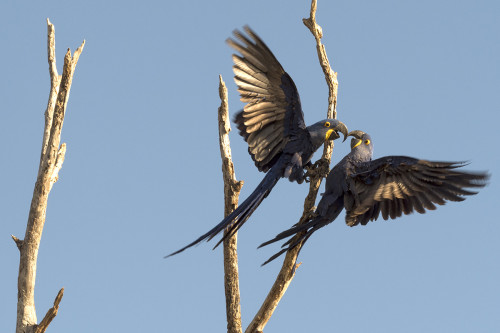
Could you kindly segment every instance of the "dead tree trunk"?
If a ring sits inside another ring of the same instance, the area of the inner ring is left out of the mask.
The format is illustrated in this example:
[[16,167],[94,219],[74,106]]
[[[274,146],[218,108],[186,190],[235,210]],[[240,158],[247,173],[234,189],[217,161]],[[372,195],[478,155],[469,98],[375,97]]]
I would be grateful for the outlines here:
[[61,131],[71,86],[74,71],[85,42],[75,51],[72,58],[69,48],[65,56],[62,76],[57,74],[55,51],[55,34],[54,27],[47,18],[48,41],[47,39],[48,58],[51,86],[47,108],[45,114],[45,124],[38,175],[35,185],[29,213],[28,221],[24,241],[12,236],[20,252],[20,260],[18,280],[18,295],[16,333],[41,333],[45,332],[52,319],[56,316],[60,302],[63,296],[64,288],[60,290],[54,302],[54,306],[49,310],[38,326],[34,299],[34,292],[38,251],[46,216],[47,202],[49,193],[53,185],[58,180],[58,173],[62,166],[66,150],[66,143],[60,144]]

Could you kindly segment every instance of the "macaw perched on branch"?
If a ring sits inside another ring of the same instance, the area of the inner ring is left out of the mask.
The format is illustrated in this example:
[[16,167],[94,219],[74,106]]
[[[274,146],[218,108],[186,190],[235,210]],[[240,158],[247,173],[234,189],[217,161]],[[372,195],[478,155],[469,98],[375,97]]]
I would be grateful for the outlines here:
[[[248,37],[236,29],[233,33],[237,40],[228,39],[227,43],[242,55],[233,55],[235,79],[242,102],[247,103],[242,111],[235,115],[235,120],[240,134],[248,144],[248,150],[259,171],[266,172],[266,176],[247,199],[234,211],[208,232],[181,249],[169,255],[175,255],[204,240],[208,241],[227,228],[226,237],[230,237],[244,224],[261,203],[269,194],[280,178],[287,178],[291,181],[302,183],[307,176],[303,168],[311,166],[311,158],[316,151],[325,141],[338,139],[340,131],[346,139],[348,133],[347,128],[343,123],[335,119],[325,119],[306,127],[298,91],[294,83],[270,50],[264,43],[249,27],[244,27]],[[221,243],[222,239],[214,246],[216,247]]]

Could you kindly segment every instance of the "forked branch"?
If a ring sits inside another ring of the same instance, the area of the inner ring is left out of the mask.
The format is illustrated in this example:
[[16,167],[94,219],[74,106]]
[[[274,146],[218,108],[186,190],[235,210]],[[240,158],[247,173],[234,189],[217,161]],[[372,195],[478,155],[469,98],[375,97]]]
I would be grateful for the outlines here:
[[49,193],[53,185],[57,181],[59,171],[62,166],[66,150],[66,144],[60,145],[61,132],[74,72],[77,63],[84,46],[85,40],[72,56],[69,48],[65,56],[62,76],[57,74],[55,51],[55,32],[53,24],[47,19],[47,43],[49,70],[51,85],[47,107],[45,114],[45,122],[39,168],[30,208],[27,226],[24,241],[12,236],[20,252],[20,260],[18,280],[18,295],[16,333],[44,332],[56,314],[63,294],[63,289],[59,292],[53,307],[49,311],[43,321],[38,326],[35,307],[34,294],[38,251],[46,216],[47,202]]

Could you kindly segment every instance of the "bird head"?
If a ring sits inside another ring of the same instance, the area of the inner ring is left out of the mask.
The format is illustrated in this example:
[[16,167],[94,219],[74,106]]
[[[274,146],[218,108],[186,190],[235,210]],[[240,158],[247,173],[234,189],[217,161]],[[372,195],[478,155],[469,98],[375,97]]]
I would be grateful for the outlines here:
[[351,150],[364,151],[369,152],[367,153],[372,154],[373,148],[373,144],[370,135],[359,130],[356,130],[349,132],[348,136],[352,136],[351,143]]
[[348,130],[346,126],[341,122],[335,119],[325,119],[308,127],[309,132],[313,140],[321,144],[326,141],[331,140],[335,140],[340,137],[339,132],[343,134],[345,142],[348,135]]

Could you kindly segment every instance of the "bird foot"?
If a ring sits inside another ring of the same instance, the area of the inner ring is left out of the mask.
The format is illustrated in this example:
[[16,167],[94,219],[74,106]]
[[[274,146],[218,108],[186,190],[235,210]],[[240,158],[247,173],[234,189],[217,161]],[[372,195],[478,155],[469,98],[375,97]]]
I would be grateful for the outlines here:
[[308,220],[312,220],[314,218],[318,215],[316,212],[316,208],[318,207],[314,206],[313,206],[309,212],[308,211],[307,216]]
[[304,176],[304,178],[306,182],[310,182],[312,178],[317,177],[326,177],[330,170],[329,169],[329,163],[322,159],[320,159],[311,165],[306,165],[305,167],[307,171],[306,172]]

